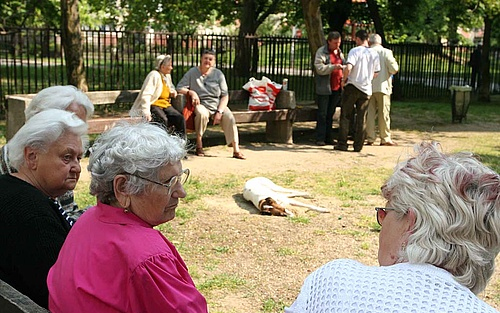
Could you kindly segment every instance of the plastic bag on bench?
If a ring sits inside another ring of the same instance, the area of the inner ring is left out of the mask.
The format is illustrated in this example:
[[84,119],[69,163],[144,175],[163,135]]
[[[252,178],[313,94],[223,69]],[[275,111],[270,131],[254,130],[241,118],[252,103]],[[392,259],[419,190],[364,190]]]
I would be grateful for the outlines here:
[[252,77],[242,88],[250,92],[249,98],[248,109],[253,111],[264,110],[271,110],[275,109],[275,99],[282,87],[282,85],[272,81],[264,75],[260,81]]

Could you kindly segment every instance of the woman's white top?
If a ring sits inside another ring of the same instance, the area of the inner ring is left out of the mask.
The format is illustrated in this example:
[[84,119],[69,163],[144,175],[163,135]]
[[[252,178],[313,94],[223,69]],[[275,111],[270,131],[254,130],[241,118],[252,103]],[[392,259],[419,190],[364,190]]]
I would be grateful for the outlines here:
[[402,263],[390,266],[377,267],[364,265],[354,260],[340,259],[328,263],[322,266],[307,277],[296,300],[289,308],[285,308],[286,313],[312,312],[316,313],[329,312],[362,313],[375,312],[379,313],[386,312],[396,313],[403,312],[426,313],[431,312],[440,313],[447,312],[452,313],[462,312],[466,313],[493,312],[498,312],[475,295],[467,288],[456,282],[451,274],[444,270],[428,264],[416,264]]

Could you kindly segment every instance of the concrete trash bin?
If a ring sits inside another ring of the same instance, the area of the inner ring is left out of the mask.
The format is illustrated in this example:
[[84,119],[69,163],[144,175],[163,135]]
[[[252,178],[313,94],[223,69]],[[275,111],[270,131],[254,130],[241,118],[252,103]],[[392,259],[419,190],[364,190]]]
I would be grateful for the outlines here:
[[466,119],[466,115],[469,107],[470,99],[470,95],[473,87],[467,86],[459,86],[453,85],[448,88],[451,92],[451,96],[452,100],[451,104],[452,108],[452,123],[458,122],[461,123],[462,119]]

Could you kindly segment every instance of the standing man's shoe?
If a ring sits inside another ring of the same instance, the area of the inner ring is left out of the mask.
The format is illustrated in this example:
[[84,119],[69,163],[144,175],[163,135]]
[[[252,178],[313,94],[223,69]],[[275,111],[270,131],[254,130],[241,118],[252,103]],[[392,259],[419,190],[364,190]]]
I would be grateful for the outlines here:
[[348,148],[343,146],[337,145],[336,145],[332,148],[335,150],[344,151],[348,151]]

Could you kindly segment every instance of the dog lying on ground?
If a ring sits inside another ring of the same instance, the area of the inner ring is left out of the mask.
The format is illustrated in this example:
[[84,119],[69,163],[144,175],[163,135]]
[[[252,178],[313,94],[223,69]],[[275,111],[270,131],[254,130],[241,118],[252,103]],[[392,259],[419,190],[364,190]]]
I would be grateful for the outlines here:
[[295,206],[308,208],[308,209],[323,213],[329,213],[328,209],[323,208],[301,202],[291,198],[296,197],[309,197],[308,193],[296,190],[285,188],[277,185],[267,178],[263,177],[257,177],[249,180],[245,183],[243,194],[244,199],[251,201],[256,208],[259,209],[260,213],[265,215],[284,216],[294,216],[294,213],[288,208],[290,205]]

